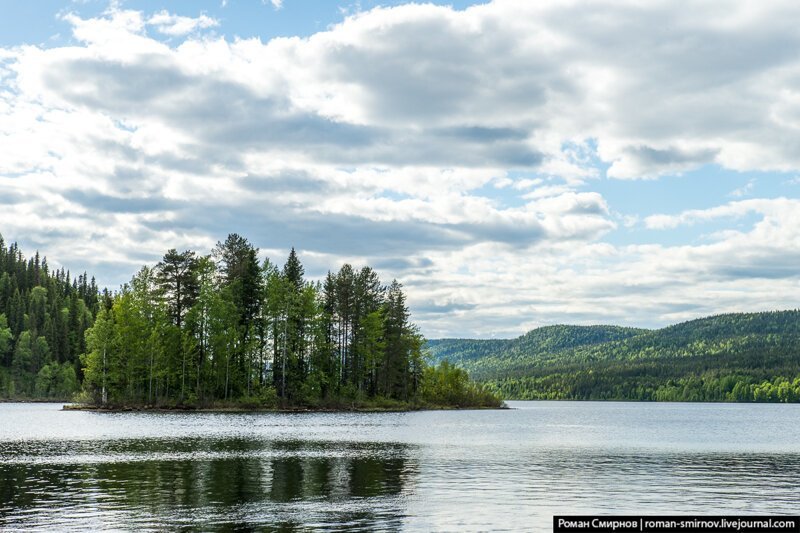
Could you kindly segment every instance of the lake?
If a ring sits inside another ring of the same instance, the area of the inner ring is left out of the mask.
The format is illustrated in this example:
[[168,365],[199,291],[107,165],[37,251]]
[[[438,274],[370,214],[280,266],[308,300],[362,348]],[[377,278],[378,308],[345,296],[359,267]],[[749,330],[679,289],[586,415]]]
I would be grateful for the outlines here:
[[800,405],[582,402],[510,402],[511,410],[392,413],[100,413],[60,410],[61,404],[0,404],[0,529],[80,529],[291,530],[438,531],[491,530],[551,530],[552,514],[796,514],[800,500]]

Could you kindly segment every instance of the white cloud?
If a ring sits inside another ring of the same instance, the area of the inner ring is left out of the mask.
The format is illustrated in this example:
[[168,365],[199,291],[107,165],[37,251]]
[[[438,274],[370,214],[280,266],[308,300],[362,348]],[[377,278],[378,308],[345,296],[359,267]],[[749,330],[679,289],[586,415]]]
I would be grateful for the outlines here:
[[192,33],[201,29],[206,29],[219,26],[219,22],[215,19],[203,14],[195,18],[170,14],[167,10],[163,10],[148,18],[147,24],[156,28],[160,33],[172,36],[181,36]]
[[[512,334],[539,323],[608,321],[648,325],[717,311],[790,306],[800,295],[792,264],[800,255],[796,200],[750,198],[672,215],[620,215],[594,187],[606,167],[612,179],[654,178],[711,164],[738,170],[799,170],[798,101],[800,7],[791,2],[721,4],[696,0],[679,7],[664,0],[642,4],[611,0],[589,4],[498,0],[461,11],[427,4],[359,11],[331,29],[306,38],[238,39],[197,35],[200,30],[219,27],[215,19],[113,9],[93,20],[66,14],[77,44],[54,48],[22,47],[0,49],[0,232],[69,265],[98,269],[102,281],[114,284],[170,247],[206,250],[229,230],[244,234],[272,254],[296,244],[319,273],[346,260],[375,263],[385,275],[402,278],[428,336]],[[759,214],[753,228],[729,227],[701,245],[613,245],[603,240],[620,227],[666,229]],[[151,38],[152,29],[169,36],[190,36],[178,44]],[[735,198],[755,191],[747,185]]]
[[729,193],[729,197],[730,196],[737,198],[748,196],[752,193],[756,183],[756,179],[749,179],[746,184],[739,188],[735,189]]
[[535,326],[560,323],[615,323],[639,326],[658,326],[716,313],[794,308],[800,287],[796,265],[800,259],[800,200],[777,199],[749,205],[734,205],[724,211],[734,213],[757,210],[764,216],[751,229],[740,231],[730,230],[710,244],[666,246],[657,244],[616,246],[600,243],[577,246],[547,243],[525,250],[509,249],[492,245],[477,245],[463,250],[430,254],[434,267],[418,277],[412,277],[410,301],[424,310],[426,301],[449,301],[452,307],[464,309],[450,313],[426,311],[422,313],[430,336],[452,335],[455,321],[458,335],[507,336]]
[[755,213],[763,215],[774,214],[782,212],[788,213],[800,207],[800,201],[786,198],[779,198],[775,199],[756,199],[737,201],[707,209],[688,210],[675,215],[658,214],[649,216],[644,219],[645,226],[650,229],[670,229],[682,226],[687,226],[702,222],[728,217],[739,218],[751,213]]

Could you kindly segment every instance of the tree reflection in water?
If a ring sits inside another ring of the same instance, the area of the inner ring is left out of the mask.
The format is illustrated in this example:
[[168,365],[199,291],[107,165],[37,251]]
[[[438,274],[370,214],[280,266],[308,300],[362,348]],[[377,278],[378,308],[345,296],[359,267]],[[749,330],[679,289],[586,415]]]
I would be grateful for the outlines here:
[[[405,514],[404,501],[412,487],[416,469],[404,444],[319,443],[298,441],[263,441],[234,438],[177,442],[166,439],[130,440],[105,444],[72,442],[72,453],[30,456],[31,449],[19,450],[19,462],[0,464],[0,526],[38,526],[53,528],[66,524],[65,507],[73,518],[81,516],[89,523],[124,523],[129,526],[227,530],[235,529],[290,530],[298,528],[388,530],[400,528]],[[91,453],[89,464],[81,462],[82,456]],[[14,457],[12,449],[3,455]]]

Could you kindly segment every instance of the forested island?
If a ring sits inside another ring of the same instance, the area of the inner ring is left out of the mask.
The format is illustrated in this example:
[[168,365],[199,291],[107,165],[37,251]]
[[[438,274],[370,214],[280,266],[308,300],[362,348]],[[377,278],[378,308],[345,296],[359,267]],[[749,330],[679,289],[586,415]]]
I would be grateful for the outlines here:
[[499,396],[470,381],[465,371],[446,362],[434,366],[425,361],[425,341],[411,320],[401,284],[395,280],[385,286],[371,267],[356,269],[346,264],[320,282],[306,280],[303,266],[293,248],[283,266],[258,258],[258,250],[244,237],[232,233],[208,255],[170,249],[156,265],[143,267],[118,291],[101,290],[85,272],[75,277],[63,269],[52,270],[38,252],[27,260],[14,242],[7,247],[0,235],[0,399],[73,399],[87,406],[106,408],[387,409],[501,407]]
[[757,313],[735,313],[702,318],[656,330],[610,326],[549,326],[538,328],[516,339],[485,340],[463,339],[444,339],[428,341],[428,347],[435,360],[448,360],[469,372],[471,376],[507,399],[628,400],[671,401],[800,402],[800,310]]

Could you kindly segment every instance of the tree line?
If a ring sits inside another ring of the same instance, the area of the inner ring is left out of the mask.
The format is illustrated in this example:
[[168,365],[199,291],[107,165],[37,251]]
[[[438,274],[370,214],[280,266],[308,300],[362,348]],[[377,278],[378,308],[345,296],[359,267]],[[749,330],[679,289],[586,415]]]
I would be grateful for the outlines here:
[[759,377],[739,374],[722,374],[712,371],[682,377],[650,376],[621,377],[618,373],[595,377],[589,372],[573,373],[556,373],[545,376],[530,376],[495,380],[486,382],[488,387],[504,397],[523,400],[623,400],[646,401],[725,402],[790,403],[800,402],[800,373],[793,378],[780,375]]
[[63,269],[50,269],[45,258],[37,254],[27,260],[14,242],[7,246],[0,234],[0,398],[67,398],[78,389],[83,376],[80,355],[86,351],[85,332],[91,325],[102,301],[109,298],[108,293],[99,291],[94,278],[89,278],[85,272],[75,277]]
[[259,250],[241,235],[231,234],[207,255],[170,249],[156,265],[143,267],[118,292],[101,291],[84,273],[71,281],[68,271],[50,272],[38,255],[26,261],[16,245],[0,246],[0,395],[13,398],[65,398],[79,390],[81,402],[111,406],[208,406],[221,404],[260,407],[293,406],[321,407],[368,406],[392,408],[429,405],[500,405],[497,398],[469,380],[465,372],[447,365],[431,366],[426,361],[423,338],[411,320],[402,285],[395,280],[385,285],[371,267],[356,268],[346,264],[320,281],[306,280],[303,265],[293,248],[283,265],[259,259]]

